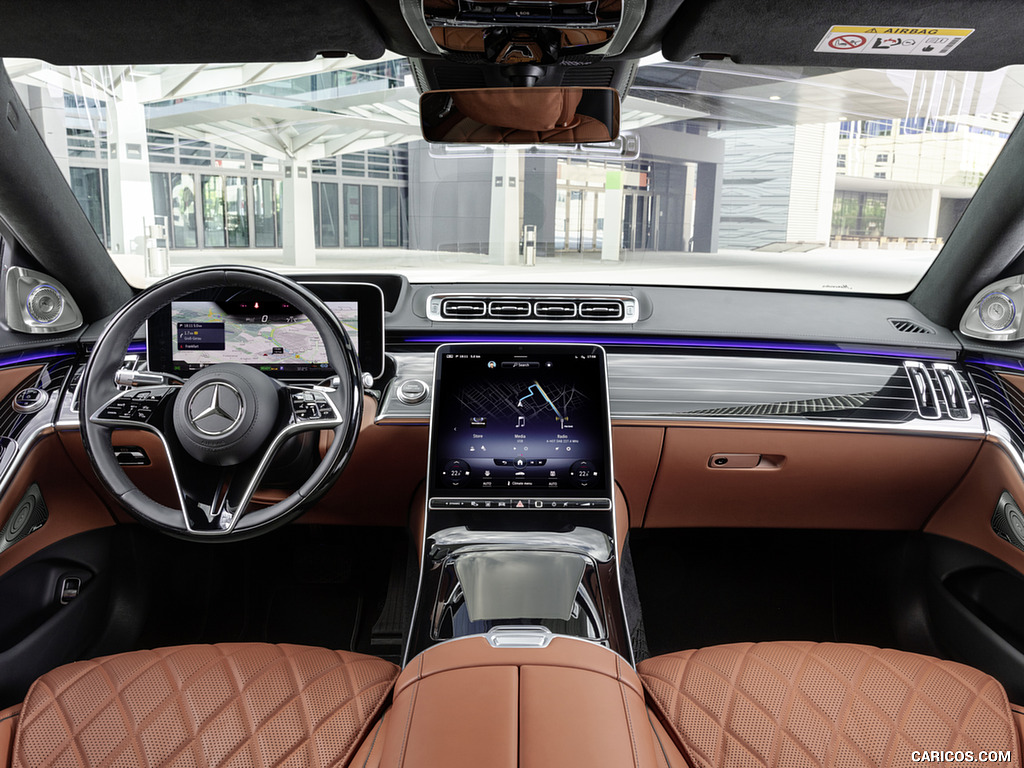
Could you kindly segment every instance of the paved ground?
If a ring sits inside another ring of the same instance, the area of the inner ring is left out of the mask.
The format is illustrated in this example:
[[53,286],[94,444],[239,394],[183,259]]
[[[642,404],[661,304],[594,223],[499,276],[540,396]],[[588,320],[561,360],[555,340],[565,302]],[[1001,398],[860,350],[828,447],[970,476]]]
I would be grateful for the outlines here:
[[[286,263],[280,251],[243,250],[202,252],[176,252],[170,257],[172,273],[196,266],[229,263],[245,263],[280,271],[401,272],[416,282],[532,282],[555,283],[718,286],[823,291],[902,294],[910,291],[934,259],[938,251],[853,250],[824,248],[805,254],[727,251],[715,254],[666,252],[628,253],[622,262],[602,262],[599,254],[570,254],[538,258],[536,266],[506,266],[486,255],[381,249],[359,249],[318,253],[314,264],[300,267]],[[114,255],[114,259],[131,283],[141,286],[154,281],[146,277],[143,258]]]

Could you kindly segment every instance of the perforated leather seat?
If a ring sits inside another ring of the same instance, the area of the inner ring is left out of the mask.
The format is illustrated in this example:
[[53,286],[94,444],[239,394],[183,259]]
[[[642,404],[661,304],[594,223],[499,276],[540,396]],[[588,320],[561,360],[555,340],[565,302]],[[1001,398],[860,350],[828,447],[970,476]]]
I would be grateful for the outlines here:
[[[219,766],[288,766],[318,768],[345,766],[376,718],[388,696],[398,671],[395,665],[373,657],[312,647],[247,643],[187,646],[123,654],[65,665],[39,678],[29,691],[18,720],[11,764],[16,768],[69,768],[186,766],[200,768]],[[6,747],[0,734],[0,753]]]
[[805,766],[895,766],[959,764],[956,752],[972,753],[978,763],[980,753],[1010,752],[1011,760],[997,764],[1020,766],[1018,727],[1002,686],[993,677],[969,667],[916,654],[857,645],[801,642],[767,642],[718,646],[655,657],[637,667],[654,709],[692,768],[801,768]]

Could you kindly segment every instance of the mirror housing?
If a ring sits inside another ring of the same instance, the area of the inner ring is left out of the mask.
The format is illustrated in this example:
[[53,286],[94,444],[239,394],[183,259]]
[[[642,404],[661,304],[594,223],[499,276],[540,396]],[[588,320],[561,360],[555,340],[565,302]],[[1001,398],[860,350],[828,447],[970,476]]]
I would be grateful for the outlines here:
[[618,92],[611,88],[513,87],[427,91],[420,98],[421,127],[426,141],[436,143],[511,144],[579,144],[609,142],[617,139],[619,132],[620,112]]

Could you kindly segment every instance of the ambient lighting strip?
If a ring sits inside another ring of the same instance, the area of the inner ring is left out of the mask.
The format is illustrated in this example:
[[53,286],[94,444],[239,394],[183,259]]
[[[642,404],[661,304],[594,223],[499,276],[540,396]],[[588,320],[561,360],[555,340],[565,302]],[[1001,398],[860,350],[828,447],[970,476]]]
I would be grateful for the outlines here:
[[406,337],[403,343],[431,344],[454,343],[587,343],[605,346],[639,346],[733,350],[819,353],[894,358],[908,358],[942,361],[957,359],[954,351],[942,353],[923,353],[919,350],[885,348],[852,347],[847,348],[834,345],[726,340],[657,338],[573,336],[481,336],[463,335],[459,336],[428,336]]

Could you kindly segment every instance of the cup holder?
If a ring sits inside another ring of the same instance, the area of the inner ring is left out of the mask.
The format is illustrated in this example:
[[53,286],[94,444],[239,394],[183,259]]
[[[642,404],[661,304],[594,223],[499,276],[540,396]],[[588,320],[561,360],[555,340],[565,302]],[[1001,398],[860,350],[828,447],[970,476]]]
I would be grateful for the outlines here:
[[440,580],[430,630],[431,640],[441,641],[469,635],[484,634],[496,627],[527,626],[547,627],[551,632],[596,641],[607,641],[607,631],[603,621],[604,609],[596,563],[591,557],[575,552],[474,549],[468,548],[447,556],[441,566]]

